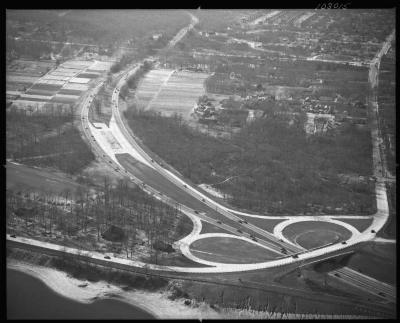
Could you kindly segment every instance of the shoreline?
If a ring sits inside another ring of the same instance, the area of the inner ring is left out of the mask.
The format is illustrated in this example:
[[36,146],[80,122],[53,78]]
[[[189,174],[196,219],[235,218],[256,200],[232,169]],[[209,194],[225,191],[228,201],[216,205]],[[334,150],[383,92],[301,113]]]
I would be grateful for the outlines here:
[[[169,300],[167,291],[155,292],[143,290],[133,290],[125,291],[120,287],[105,281],[91,282],[84,280],[77,279],[60,270],[31,263],[7,257],[7,269],[20,271],[26,274],[34,277],[45,283],[47,287],[61,296],[81,303],[88,304],[104,299],[111,299],[120,301],[133,306],[150,314],[156,319],[193,319],[197,320],[208,319],[373,319],[378,317],[357,315],[323,314],[302,314],[288,313],[266,312],[249,309],[220,308],[219,310],[214,310],[207,303],[201,302],[193,302],[189,305],[184,305],[184,298],[178,298],[175,300]],[[87,284],[87,287],[78,287],[83,284]]]
[[[121,288],[105,281],[91,282],[74,278],[62,271],[57,270],[53,268],[41,266],[13,259],[7,258],[7,269],[17,270],[34,277],[42,281],[52,290],[61,296],[81,303],[88,304],[103,299],[114,299],[129,304],[149,313],[156,319],[192,319],[215,318],[223,318],[222,315],[205,305],[201,305],[198,307],[187,306],[182,303],[182,299],[172,300],[168,299],[167,293],[138,290],[125,291]],[[82,284],[87,284],[87,287],[78,287]]]

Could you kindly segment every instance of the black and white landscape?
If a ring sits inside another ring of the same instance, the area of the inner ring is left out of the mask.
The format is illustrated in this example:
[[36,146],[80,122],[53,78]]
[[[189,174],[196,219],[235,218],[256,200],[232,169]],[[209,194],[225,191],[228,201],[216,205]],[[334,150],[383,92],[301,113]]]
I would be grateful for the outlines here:
[[11,319],[99,319],[103,318],[158,319],[330,319],[395,318],[396,314],[396,264],[395,9],[317,10],[313,9],[203,10],[72,10],[6,10],[6,181],[7,317]]

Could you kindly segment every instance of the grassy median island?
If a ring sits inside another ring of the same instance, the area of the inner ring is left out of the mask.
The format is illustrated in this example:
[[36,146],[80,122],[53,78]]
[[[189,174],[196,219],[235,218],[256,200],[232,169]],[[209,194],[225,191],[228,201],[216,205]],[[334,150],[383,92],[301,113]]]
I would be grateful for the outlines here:
[[305,116],[299,115],[290,126],[284,116],[272,116],[260,119],[244,127],[230,139],[215,138],[198,132],[188,126],[177,116],[165,117],[150,111],[142,111],[131,106],[125,114],[129,124],[135,134],[142,139],[144,144],[177,170],[196,184],[205,183],[210,184],[232,197],[229,201],[233,206],[258,212],[269,212],[291,214],[316,211],[323,211],[327,213],[356,213],[369,214],[375,211],[374,185],[370,181],[350,183],[344,183],[338,174],[372,175],[371,141],[369,131],[358,128],[351,124],[344,123],[326,136],[315,136],[307,137],[303,127]]
[[197,240],[190,245],[191,252],[198,258],[213,262],[238,264],[257,263],[269,261],[280,257],[280,255],[265,248],[258,246],[246,241],[229,237],[210,237]]

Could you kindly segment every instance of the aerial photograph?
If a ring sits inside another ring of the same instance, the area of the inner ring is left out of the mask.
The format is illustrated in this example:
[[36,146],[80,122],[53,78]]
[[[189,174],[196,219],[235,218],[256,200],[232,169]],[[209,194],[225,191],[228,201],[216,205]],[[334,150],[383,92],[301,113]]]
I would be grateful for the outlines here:
[[396,319],[396,278],[396,8],[355,9],[340,5],[328,9],[324,3],[317,8],[287,9],[5,9],[5,17],[5,183],[5,315],[7,319],[195,319]]

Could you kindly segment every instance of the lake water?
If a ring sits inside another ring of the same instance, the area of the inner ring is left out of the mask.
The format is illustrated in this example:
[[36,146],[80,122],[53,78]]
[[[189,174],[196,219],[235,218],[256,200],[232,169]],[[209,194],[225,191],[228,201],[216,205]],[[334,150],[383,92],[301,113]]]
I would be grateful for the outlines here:
[[102,299],[90,304],[83,304],[61,296],[56,293],[40,280],[34,277],[19,271],[7,269],[7,318],[10,319],[152,319],[155,317],[141,309],[120,301],[113,299]]

